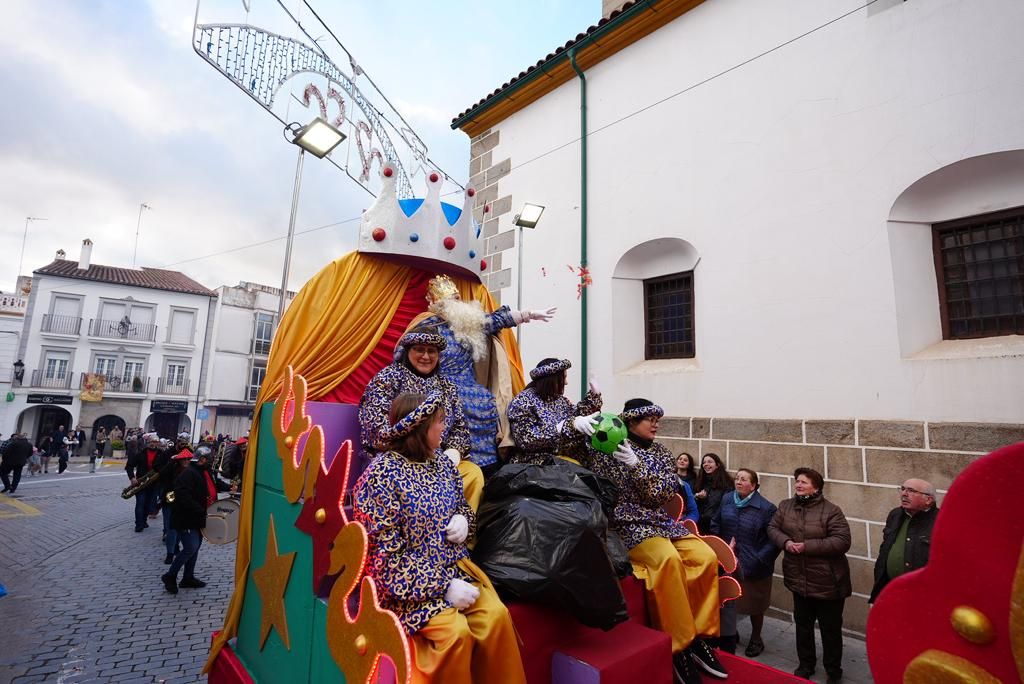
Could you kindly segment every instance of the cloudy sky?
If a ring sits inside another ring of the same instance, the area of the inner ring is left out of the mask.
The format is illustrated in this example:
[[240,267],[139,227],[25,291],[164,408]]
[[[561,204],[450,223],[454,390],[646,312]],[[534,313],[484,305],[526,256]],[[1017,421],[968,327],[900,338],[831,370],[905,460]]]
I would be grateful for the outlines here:
[[[0,263],[0,290],[13,291],[27,216],[49,219],[29,224],[23,274],[50,262],[58,248],[77,261],[82,238],[94,240],[93,263],[131,266],[141,202],[153,207],[142,215],[137,264],[180,269],[209,287],[249,280],[279,286],[297,150],[284,140],[280,123],[194,52],[191,41],[196,5],[189,0],[9,0],[4,3],[7,30],[0,34],[0,81],[5,102],[0,109],[0,123],[7,132],[0,140],[0,238],[5,256]],[[430,157],[462,184],[468,177],[468,137],[449,128],[451,118],[600,18],[600,0],[531,0],[534,10],[512,1],[311,0],[311,5],[429,147]],[[295,290],[328,261],[353,249],[357,218],[372,198],[334,165],[306,156],[297,231],[321,227],[296,238],[290,287]],[[280,6],[287,7],[332,55],[343,55],[324,34],[300,0],[250,0],[248,12],[241,0],[200,0],[199,23],[244,22],[307,42]],[[310,114],[289,96],[278,100],[285,120],[308,120]],[[305,82],[295,79],[284,88],[300,95]]]

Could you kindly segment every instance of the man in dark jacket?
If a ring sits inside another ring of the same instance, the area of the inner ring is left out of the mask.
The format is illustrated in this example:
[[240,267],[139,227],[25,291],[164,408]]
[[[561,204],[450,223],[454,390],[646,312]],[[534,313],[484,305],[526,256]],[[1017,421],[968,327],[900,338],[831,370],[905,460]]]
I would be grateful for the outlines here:
[[[160,577],[168,593],[176,594],[179,588],[202,588],[207,584],[195,577],[194,572],[198,553],[202,540],[201,530],[206,526],[207,508],[217,500],[217,491],[225,491],[233,488],[213,477],[210,468],[212,457],[212,448],[201,446],[196,449],[189,466],[175,479],[173,489],[174,498],[171,513],[171,525],[177,532],[181,547],[174,556],[168,572]],[[177,574],[184,567],[182,582],[177,583]]]
[[[3,492],[14,494],[20,481],[23,468],[28,461],[32,454],[32,445],[23,434],[15,434],[5,445],[0,456],[0,478],[4,486]],[[13,472],[13,478],[9,481],[9,475]]]
[[933,484],[920,479],[909,479],[899,487],[901,505],[889,512],[883,532],[883,538],[874,570],[875,582],[868,602],[872,604],[889,581],[902,574],[924,567],[928,561],[932,531],[938,512]]
[[[161,452],[159,439],[155,433],[149,433],[147,440],[146,448],[136,453],[134,457],[127,459],[125,469],[132,485],[136,484],[151,471],[156,469],[156,461]],[[135,494],[135,532],[139,532],[148,527],[147,516],[155,513],[159,488],[154,483]]]

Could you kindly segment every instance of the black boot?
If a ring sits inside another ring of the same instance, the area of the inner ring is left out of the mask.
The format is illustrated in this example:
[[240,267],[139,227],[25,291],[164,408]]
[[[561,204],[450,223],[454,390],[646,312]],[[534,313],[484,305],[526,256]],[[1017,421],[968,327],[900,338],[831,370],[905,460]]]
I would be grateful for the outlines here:
[[168,573],[161,576],[161,579],[167,592],[173,594],[178,594],[178,587],[175,575]]

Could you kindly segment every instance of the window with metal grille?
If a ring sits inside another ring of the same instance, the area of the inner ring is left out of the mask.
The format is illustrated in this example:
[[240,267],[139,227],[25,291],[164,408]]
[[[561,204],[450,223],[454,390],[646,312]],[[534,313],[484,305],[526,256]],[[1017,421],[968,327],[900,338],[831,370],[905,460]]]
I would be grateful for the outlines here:
[[253,344],[253,354],[265,356],[268,355],[270,350],[273,332],[273,326],[274,316],[270,314],[262,313],[257,312],[255,316],[255,330]]
[[695,358],[693,271],[644,280],[645,318],[645,359]]
[[247,395],[248,401],[256,401],[263,381],[266,373],[266,367],[262,365],[258,365],[254,364],[251,368],[250,373],[250,380],[248,386]]
[[1016,334],[1024,334],[1024,206],[1011,210],[933,225],[934,249],[944,339],[961,339]]

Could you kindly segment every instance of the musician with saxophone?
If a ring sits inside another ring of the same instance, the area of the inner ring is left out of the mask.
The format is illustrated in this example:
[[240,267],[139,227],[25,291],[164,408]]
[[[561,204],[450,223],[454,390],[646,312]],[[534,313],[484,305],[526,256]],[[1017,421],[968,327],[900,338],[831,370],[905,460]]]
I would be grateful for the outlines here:
[[[175,479],[172,493],[171,525],[177,532],[181,547],[175,554],[169,569],[161,578],[167,592],[175,595],[179,588],[202,588],[207,584],[194,576],[194,571],[198,554],[202,541],[202,529],[206,526],[207,508],[216,501],[218,491],[232,490],[236,488],[214,477],[210,469],[213,453],[210,447],[203,445],[196,448],[188,467]],[[180,585],[177,580],[177,574],[184,567],[184,573]]]
[[154,486],[158,480],[157,459],[160,454],[160,442],[156,433],[148,433],[146,437],[146,448],[136,453],[135,457],[127,460],[125,470],[129,478],[133,489],[143,485],[135,494],[135,533],[141,532],[148,527],[147,516],[155,513],[159,494],[158,488]]

